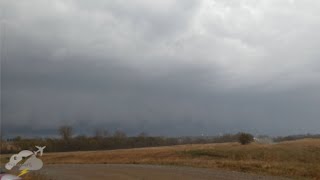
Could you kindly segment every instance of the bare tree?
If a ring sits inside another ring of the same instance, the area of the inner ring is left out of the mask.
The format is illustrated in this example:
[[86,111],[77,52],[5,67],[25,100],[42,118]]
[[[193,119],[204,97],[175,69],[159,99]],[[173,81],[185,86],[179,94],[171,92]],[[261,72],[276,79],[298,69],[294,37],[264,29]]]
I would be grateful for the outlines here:
[[138,137],[140,137],[144,138],[148,136],[148,134],[144,132],[140,132],[142,133],[138,134]]
[[113,137],[120,138],[126,138],[127,137],[125,132],[118,130],[116,130],[113,135]]
[[105,129],[103,129],[99,128],[95,130],[95,137],[98,138],[108,137],[109,136],[109,132]]
[[66,141],[71,139],[72,137],[73,131],[71,126],[63,126],[59,127],[59,134],[61,135],[62,139]]

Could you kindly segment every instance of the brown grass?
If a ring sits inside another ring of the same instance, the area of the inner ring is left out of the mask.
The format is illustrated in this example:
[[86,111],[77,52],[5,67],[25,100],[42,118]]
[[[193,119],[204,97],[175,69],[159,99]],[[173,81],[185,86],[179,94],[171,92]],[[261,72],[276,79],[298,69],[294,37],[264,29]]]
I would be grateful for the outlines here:
[[[95,163],[104,164],[108,163],[115,164],[149,164],[172,165],[177,165],[208,168],[219,168],[245,172],[291,177],[300,178],[307,178],[320,179],[320,139],[304,139],[304,140],[285,142],[277,144],[272,144],[264,145],[260,144],[240,145],[236,143],[210,144],[198,145],[185,145],[164,147],[148,148],[142,148],[121,150],[99,151],[73,152],[59,153],[45,153],[42,158],[45,164],[70,163],[82,163],[86,164]],[[30,174],[26,177],[33,177],[30,179],[45,179],[40,174]],[[6,162],[11,155],[2,155],[0,159],[2,163]]]
[[87,164],[94,163],[104,164],[108,163],[125,164],[149,164],[172,165],[178,165],[209,168],[219,168],[254,173],[291,177],[300,178],[309,178],[320,179],[320,140],[312,139],[305,139],[303,140],[264,145],[259,144],[241,145],[237,143],[209,144],[201,145],[184,145],[165,147],[128,149],[124,150],[97,151],[58,153],[46,153],[43,157],[45,164],[68,163],[83,163]]

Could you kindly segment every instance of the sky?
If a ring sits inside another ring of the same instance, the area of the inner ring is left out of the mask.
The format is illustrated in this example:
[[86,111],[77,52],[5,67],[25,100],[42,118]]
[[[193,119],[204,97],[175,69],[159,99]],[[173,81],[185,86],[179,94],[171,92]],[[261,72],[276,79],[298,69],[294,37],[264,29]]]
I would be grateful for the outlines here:
[[255,134],[267,134],[273,136],[306,133],[320,133],[320,90],[320,1],[314,0],[165,0],[158,1],[140,0],[131,1],[66,0],[1,0],[0,5],[1,25],[0,29],[1,77],[1,117],[2,133],[7,136],[55,136],[59,127],[65,125],[72,126],[76,134],[89,134],[98,128],[104,128],[110,131],[120,130],[132,135],[145,132],[151,135],[164,136],[213,135],[243,131]]

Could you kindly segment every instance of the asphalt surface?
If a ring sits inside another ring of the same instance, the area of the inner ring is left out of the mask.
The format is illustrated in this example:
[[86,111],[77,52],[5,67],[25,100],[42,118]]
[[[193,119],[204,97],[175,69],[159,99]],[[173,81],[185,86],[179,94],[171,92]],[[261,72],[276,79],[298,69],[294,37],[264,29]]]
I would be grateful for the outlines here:
[[46,165],[39,173],[46,175],[49,179],[56,180],[101,180],[146,180],[181,180],[179,179],[188,180],[212,180],[216,179],[220,180],[253,180],[260,179],[265,180],[284,179],[284,178],[268,176],[263,176],[223,170],[217,169],[205,169],[185,167],[168,166],[146,165],[134,165],[112,164],[65,164],[61,165],[55,164],[57,165]]

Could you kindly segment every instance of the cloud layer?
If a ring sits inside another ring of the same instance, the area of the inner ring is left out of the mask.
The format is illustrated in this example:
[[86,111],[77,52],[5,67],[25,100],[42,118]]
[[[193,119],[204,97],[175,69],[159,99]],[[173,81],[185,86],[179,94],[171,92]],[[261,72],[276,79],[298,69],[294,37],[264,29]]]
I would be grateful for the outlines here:
[[124,1],[91,1],[87,0],[75,1],[50,0],[14,1],[1,1],[2,12],[1,25],[2,126],[6,134],[11,135],[19,134],[28,135],[35,133],[42,135],[53,134],[58,126],[68,124],[76,127],[78,133],[85,133],[102,126],[110,130],[121,129],[133,134],[143,131],[156,135],[194,135],[246,131],[269,134],[314,133],[318,132],[319,118],[320,62],[320,34],[320,1],[270,0],[233,0],[229,1],[219,0],[166,0],[157,2],[142,0],[132,2]]

